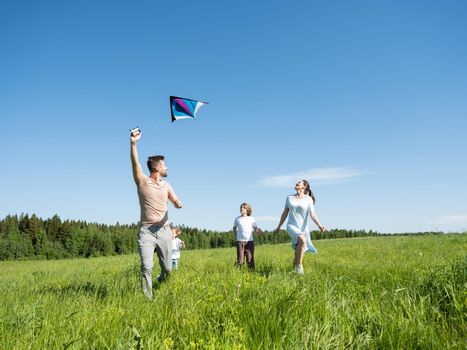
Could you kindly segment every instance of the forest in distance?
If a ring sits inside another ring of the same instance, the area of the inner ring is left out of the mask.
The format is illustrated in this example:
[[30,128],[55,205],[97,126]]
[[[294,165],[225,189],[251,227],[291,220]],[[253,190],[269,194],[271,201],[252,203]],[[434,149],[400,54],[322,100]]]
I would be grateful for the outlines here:
[[[58,215],[45,219],[39,217],[34,214],[23,214],[19,215],[8,215],[0,221],[0,260],[62,259],[66,258],[108,256],[137,253],[138,224],[118,224],[111,225],[75,220],[62,220]],[[221,232],[189,227],[181,225],[181,237],[185,243],[188,250],[233,247],[235,243],[232,231]],[[375,231],[335,229],[331,229],[324,233],[317,231],[312,231],[312,239],[317,240],[326,239],[383,236],[387,235]],[[266,232],[255,235],[255,244],[276,244],[289,242],[289,236],[284,229],[278,233]],[[442,231],[397,234],[401,235],[430,235],[445,234]]]

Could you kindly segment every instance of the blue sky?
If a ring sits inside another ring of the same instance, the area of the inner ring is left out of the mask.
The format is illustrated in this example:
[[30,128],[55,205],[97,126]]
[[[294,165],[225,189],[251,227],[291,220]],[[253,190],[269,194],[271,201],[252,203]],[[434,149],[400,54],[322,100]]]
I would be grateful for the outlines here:
[[[76,219],[110,224],[138,222],[139,208],[129,160],[129,128],[139,126],[144,133],[138,147],[143,164],[149,155],[164,154],[169,170],[169,180],[185,206],[180,211],[170,207],[169,216],[174,223],[215,230],[230,230],[242,202],[250,202],[260,227],[272,230],[277,224],[287,195],[292,193],[295,180],[308,178],[317,198],[316,209],[322,223],[329,228],[376,230],[380,232],[408,232],[432,230],[467,231],[467,1],[204,1],[171,3],[163,1],[5,1],[0,2],[0,111],[1,125],[0,218],[9,214],[34,213],[44,218],[57,214],[63,219]],[[170,119],[169,95],[183,96],[211,102],[200,110],[198,121],[187,120],[159,125]]]

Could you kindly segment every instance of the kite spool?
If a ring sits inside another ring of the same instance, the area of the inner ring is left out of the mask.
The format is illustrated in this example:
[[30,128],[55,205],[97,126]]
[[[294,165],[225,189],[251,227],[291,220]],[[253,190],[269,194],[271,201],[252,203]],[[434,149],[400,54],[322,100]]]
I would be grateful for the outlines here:
[[139,136],[137,135],[141,134],[141,131],[137,126],[136,128],[130,129],[131,136],[134,137]]

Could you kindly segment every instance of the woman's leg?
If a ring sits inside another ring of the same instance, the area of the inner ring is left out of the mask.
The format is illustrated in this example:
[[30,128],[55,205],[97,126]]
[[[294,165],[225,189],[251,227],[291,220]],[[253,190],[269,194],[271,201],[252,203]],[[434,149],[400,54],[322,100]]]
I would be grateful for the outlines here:
[[294,266],[297,266],[302,265],[303,258],[305,250],[305,243],[306,245],[305,234],[304,236],[303,234],[298,236],[295,251],[294,262]]

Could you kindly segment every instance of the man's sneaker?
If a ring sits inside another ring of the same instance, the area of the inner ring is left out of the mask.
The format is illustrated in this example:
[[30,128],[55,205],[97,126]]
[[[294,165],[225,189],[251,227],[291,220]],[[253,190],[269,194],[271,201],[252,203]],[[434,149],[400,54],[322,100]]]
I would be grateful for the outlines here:
[[294,267],[294,271],[296,274],[300,274],[300,275],[304,274],[304,270],[302,265],[297,265]]

